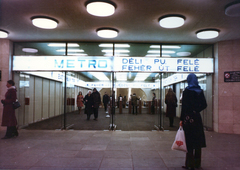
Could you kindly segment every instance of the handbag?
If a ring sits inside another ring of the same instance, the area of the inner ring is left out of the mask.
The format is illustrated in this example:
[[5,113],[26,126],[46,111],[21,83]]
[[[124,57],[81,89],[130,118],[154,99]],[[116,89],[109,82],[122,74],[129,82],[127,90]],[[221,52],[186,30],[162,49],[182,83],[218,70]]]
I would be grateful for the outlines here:
[[13,101],[13,108],[16,109],[20,107],[21,105],[17,99],[14,103]]
[[175,137],[175,139],[171,148],[173,150],[177,150],[187,152],[186,142],[185,137],[184,131],[182,127],[183,126],[180,126]]

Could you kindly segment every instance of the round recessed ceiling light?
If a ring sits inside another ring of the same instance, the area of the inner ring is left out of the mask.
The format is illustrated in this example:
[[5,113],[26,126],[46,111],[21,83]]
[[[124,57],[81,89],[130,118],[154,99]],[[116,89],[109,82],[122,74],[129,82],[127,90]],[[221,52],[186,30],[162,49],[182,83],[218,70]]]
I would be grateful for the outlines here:
[[232,17],[236,17],[240,16],[240,2],[234,2],[229,4],[228,4],[225,9],[225,14],[228,16]]
[[197,38],[202,39],[212,39],[218,37],[219,33],[219,30],[211,29],[207,29],[209,30],[201,30],[196,33],[197,34]]
[[1,30],[0,31],[0,38],[7,38],[8,36],[8,32]]
[[118,30],[110,28],[101,28],[97,30],[97,34],[99,37],[106,38],[114,38],[118,36]]
[[22,48],[23,53],[24,52],[31,53],[37,53],[39,51],[37,49],[31,48]]
[[44,17],[40,16],[38,17],[33,17],[31,18],[32,22],[33,25],[40,28],[47,29],[53,29],[57,27],[58,23],[58,21],[52,18]]
[[190,56],[192,54],[189,52],[179,52],[178,51],[177,56]]
[[88,13],[95,16],[104,17],[113,15],[115,12],[116,5],[112,2],[100,1],[95,0],[97,1],[91,1],[86,4],[86,8]]
[[159,20],[159,23],[161,27],[166,28],[177,28],[182,26],[183,25],[184,25],[185,18],[184,16],[176,15],[168,15],[163,17],[162,16]]

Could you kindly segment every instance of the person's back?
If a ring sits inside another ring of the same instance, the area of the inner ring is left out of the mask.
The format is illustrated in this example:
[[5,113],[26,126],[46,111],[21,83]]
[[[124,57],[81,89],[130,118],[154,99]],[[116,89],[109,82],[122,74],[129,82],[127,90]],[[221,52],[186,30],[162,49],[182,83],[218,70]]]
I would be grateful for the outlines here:
[[131,99],[132,105],[136,106],[137,105],[137,101],[138,99],[136,95],[133,95]]

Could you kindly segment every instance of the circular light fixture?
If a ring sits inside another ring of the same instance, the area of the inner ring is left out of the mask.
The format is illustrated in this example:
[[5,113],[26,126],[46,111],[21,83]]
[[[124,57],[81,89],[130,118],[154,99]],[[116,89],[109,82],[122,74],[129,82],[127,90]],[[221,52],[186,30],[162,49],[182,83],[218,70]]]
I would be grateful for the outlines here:
[[229,4],[228,4],[225,9],[225,14],[228,16],[232,17],[236,17],[240,16],[240,2],[234,2]]
[[204,29],[206,30],[201,30],[196,33],[197,34],[197,38],[202,39],[212,39],[218,37],[219,33],[219,30],[215,29]]
[[166,28],[177,28],[182,26],[183,24],[184,26],[185,17],[180,15],[168,15],[164,16],[159,19],[159,23],[161,27]]
[[177,56],[190,56],[192,54],[189,52],[179,52],[178,51]]
[[97,29],[97,34],[99,37],[106,38],[114,38],[118,36],[118,30],[111,28],[99,28],[101,29]]
[[33,17],[31,18],[32,22],[33,25],[40,28],[47,29],[53,29],[57,27],[58,23],[58,21],[52,18],[47,17],[43,16],[36,16],[38,17]]
[[115,12],[116,5],[112,2],[96,0],[97,1],[88,1],[86,4],[86,8],[88,13],[95,16],[104,17],[113,15]]
[[22,48],[23,53],[24,52],[31,53],[37,53],[39,51],[37,49],[31,48]]
[[0,38],[7,38],[8,36],[8,32],[1,30],[0,31]]

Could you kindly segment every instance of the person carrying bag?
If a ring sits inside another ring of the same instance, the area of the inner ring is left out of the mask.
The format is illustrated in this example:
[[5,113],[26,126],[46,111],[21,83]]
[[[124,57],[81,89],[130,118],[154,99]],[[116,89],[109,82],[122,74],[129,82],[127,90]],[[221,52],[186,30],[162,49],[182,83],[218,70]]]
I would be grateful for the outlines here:
[[204,132],[202,120],[200,113],[203,110],[207,107],[207,105],[205,97],[203,91],[198,84],[198,81],[196,75],[192,73],[190,73],[187,78],[188,85],[184,91],[183,90],[182,103],[182,107],[180,119],[180,126],[182,126],[185,133],[187,150],[186,157],[185,165],[181,168],[194,170],[196,168],[201,168],[201,148],[206,147],[205,135]]

